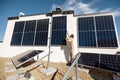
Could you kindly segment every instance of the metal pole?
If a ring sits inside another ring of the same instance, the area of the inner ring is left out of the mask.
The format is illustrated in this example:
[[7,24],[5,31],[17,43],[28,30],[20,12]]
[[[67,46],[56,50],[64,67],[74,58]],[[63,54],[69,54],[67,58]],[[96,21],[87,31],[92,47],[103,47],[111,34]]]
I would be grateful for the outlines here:
[[47,70],[49,67],[50,59],[51,47],[51,40],[52,28],[52,14],[50,15],[51,17],[51,22],[49,23],[50,25],[50,35],[48,39],[49,39],[49,45],[48,49],[49,47],[49,51],[48,54],[49,52],[48,57]]
[[76,67],[76,80],[78,80],[78,60],[77,58]]

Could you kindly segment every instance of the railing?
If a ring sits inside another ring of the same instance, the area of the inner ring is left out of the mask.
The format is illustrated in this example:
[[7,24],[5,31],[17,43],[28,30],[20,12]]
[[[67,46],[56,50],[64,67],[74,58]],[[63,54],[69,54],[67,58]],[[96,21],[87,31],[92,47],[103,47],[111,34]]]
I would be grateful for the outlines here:
[[62,80],[66,80],[66,79],[71,71],[76,64],[76,80],[78,79],[78,60],[80,56],[80,53],[78,53],[74,61],[64,76]]

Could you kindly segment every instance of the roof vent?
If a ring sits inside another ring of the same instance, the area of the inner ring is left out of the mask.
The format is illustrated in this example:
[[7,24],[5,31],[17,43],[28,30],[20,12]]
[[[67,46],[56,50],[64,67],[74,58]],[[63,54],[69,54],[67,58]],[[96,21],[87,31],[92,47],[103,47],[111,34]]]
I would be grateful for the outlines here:
[[56,11],[63,11],[58,7],[57,6]]

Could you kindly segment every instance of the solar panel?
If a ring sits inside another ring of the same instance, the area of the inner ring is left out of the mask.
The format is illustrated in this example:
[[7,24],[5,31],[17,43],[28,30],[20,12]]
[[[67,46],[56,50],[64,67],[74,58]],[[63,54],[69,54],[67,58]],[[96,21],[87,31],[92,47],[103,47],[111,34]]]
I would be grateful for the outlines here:
[[112,15],[107,15],[109,16],[96,16],[95,19],[96,28],[97,36],[97,41],[98,39],[97,43],[98,41],[98,47],[118,47],[117,38],[116,36],[114,24],[113,17]]
[[87,46],[87,47],[91,46],[92,47],[96,47],[96,42],[95,31],[87,31],[83,32],[85,31],[81,32],[83,31],[79,32],[79,46],[83,46],[83,47]]
[[49,21],[49,19],[40,19],[42,20],[38,20],[37,25],[37,30],[35,31],[39,32],[44,31],[48,31]]
[[24,35],[22,45],[27,45],[25,46],[29,45],[33,45],[34,37],[34,32],[27,32],[29,33],[24,33]]
[[117,47],[118,46],[116,36],[115,31],[97,31],[97,35],[98,45],[100,47]]
[[14,31],[12,32],[23,32],[24,26],[25,21],[20,21],[15,23]]
[[47,45],[48,35],[49,21],[49,19],[41,19],[43,20],[38,20],[37,24],[36,35],[35,40],[35,44],[33,45]]
[[11,41],[11,45],[21,45],[21,42],[23,33],[24,25],[25,21],[18,21],[20,22],[16,22],[14,28],[12,37]]
[[67,22],[67,17],[65,16],[62,16],[58,17],[53,17],[52,26],[52,32],[51,45],[66,45],[65,41],[66,33],[66,28],[67,24],[66,20]]
[[19,59],[18,60],[18,61],[23,62],[39,54],[40,53],[38,53],[35,51],[32,52]]
[[11,41],[11,45],[21,45],[22,35],[22,33],[13,33],[12,40]]
[[24,57],[18,60],[19,62],[23,62],[29,59],[28,57]]
[[114,29],[114,24],[112,15],[107,15],[109,16],[96,16],[95,18],[96,26],[96,30],[114,30],[115,28]]
[[79,43],[79,47],[80,46],[86,47],[84,46],[91,47],[95,47],[96,46],[96,42],[95,31],[94,22],[94,18],[92,17],[86,17],[82,18],[78,18],[78,30],[79,38],[78,36],[79,40],[78,38]]
[[26,46],[30,45],[33,45],[34,39],[35,30],[36,24],[36,20],[32,20],[30,21],[26,21],[24,33],[23,38],[22,45],[28,45]]
[[80,57],[78,61],[79,64],[81,64],[94,67],[98,68],[99,66],[99,54],[85,53],[81,53]]
[[102,54],[88,53],[81,53],[81,56],[79,58],[78,63],[83,65],[96,68],[108,70],[112,72],[115,72],[120,73],[120,55],[106,54]]
[[66,30],[60,30],[58,31],[53,31],[52,34],[52,43],[50,44],[55,45],[64,45],[65,43],[64,44],[66,34]]
[[12,61],[17,69],[19,67],[30,60],[34,57],[41,53],[42,52],[44,51],[42,50],[29,50],[27,51],[22,53],[13,57],[12,56]]
[[36,20],[32,20],[30,21],[26,21],[25,27],[25,31],[23,32],[35,32],[36,24]]
[[94,18],[92,17],[81,17],[83,18],[78,18],[78,30],[81,31],[87,31],[94,30],[95,26],[94,28]]
[[116,72],[120,72],[120,55],[113,55],[105,54],[101,54],[101,55],[100,59],[101,57],[100,62],[100,68],[102,69],[106,69],[110,71]]
[[115,28],[114,24],[113,17],[112,15],[107,15],[105,16],[100,16],[90,17],[86,17],[78,18],[78,36],[79,46],[82,47],[118,47],[117,37],[116,35]]
[[47,45],[48,33],[49,32],[36,32],[35,45]]
[[16,22],[15,25],[12,38],[11,43],[11,45],[21,45],[26,46],[41,45],[47,45],[48,34],[49,20],[50,19],[42,19],[40,20],[35,20],[25,21],[27,22],[24,21]]

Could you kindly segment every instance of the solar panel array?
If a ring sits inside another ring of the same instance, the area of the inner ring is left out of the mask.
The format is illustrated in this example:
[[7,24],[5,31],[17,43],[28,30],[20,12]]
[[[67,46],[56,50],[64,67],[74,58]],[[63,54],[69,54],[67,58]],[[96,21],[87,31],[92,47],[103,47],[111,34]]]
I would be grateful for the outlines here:
[[40,45],[47,45],[48,32],[49,24],[49,19],[40,19],[42,20],[37,20],[23,21],[16,22],[15,25],[12,38],[11,43],[11,45],[21,45],[25,46]]
[[112,15],[109,15],[105,16],[100,16],[90,17],[86,17],[78,18],[78,33],[79,37],[78,42],[79,40],[79,46],[82,47],[118,47],[117,39],[116,37],[115,28],[114,24],[113,17]]
[[120,55],[106,54],[102,54],[88,53],[81,53],[81,55],[78,61],[78,63],[83,65],[96,68],[108,70],[114,72],[120,73]]
[[65,45],[66,43],[65,44],[66,40],[65,42],[66,35],[66,31],[67,21],[67,17],[65,16],[60,16],[58,17],[53,17],[52,26],[52,34],[51,45],[62,45],[60,44]]
[[[100,16],[88,17],[84,17],[78,18],[78,43],[79,47],[118,47],[118,44],[116,34],[113,18],[113,16],[112,15],[108,15],[106,16]],[[37,45],[35,46],[43,45],[47,45],[48,37],[49,19],[42,19],[38,20],[22,21],[20,21],[15,23],[15,25],[11,42],[11,45],[17,45],[30,46]],[[67,16],[56,16],[58,17],[53,17],[52,22],[52,32],[51,41],[51,45],[66,45],[65,37],[66,37],[67,18]]]
[[[50,19],[42,19],[40,20],[23,21],[20,21],[15,23],[15,25],[12,38],[11,43],[11,45],[19,45],[28,46],[37,45],[35,46],[40,45],[47,45],[48,36],[49,20]],[[66,29],[67,23],[66,25],[67,21],[66,16],[61,16],[57,17],[53,17],[52,24],[52,36],[51,45],[62,45],[60,44],[65,45],[66,43],[65,39],[66,35]]]

